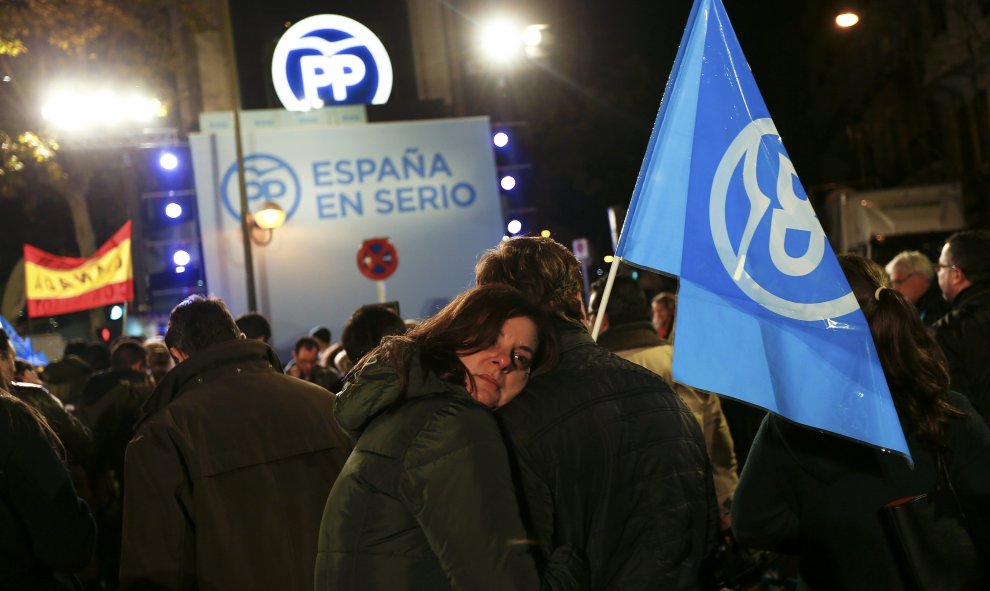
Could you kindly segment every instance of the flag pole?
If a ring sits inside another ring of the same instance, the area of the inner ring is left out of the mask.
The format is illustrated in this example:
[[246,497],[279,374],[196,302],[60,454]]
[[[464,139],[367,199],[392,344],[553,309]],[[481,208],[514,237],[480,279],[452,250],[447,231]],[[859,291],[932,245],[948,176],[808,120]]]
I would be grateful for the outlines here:
[[607,305],[617,272],[622,258],[618,256],[614,256],[604,290],[601,296],[597,308],[599,312],[596,317],[592,332],[592,338],[597,341],[601,326],[604,317],[604,313],[607,309]]
[[128,307],[128,303],[126,300],[123,304],[122,324],[121,333],[121,337],[127,337],[126,331],[127,327]]

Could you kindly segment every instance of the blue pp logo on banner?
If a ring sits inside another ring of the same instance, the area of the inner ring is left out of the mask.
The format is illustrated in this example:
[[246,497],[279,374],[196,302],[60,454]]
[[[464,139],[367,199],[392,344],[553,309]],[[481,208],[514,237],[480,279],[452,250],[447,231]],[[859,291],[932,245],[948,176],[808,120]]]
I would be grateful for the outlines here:
[[[274,156],[266,154],[252,154],[244,158],[246,191],[249,210],[252,210],[251,203],[277,202],[286,212],[286,221],[291,219],[301,200],[301,186],[295,171],[284,161]],[[237,166],[236,161],[226,171],[221,182],[220,190],[224,207],[234,219],[240,220],[240,211],[238,195]]]
[[390,59],[381,41],[367,27],[352,19],[337,15],[318,15],[303,19],[288,29],[276,45],[272,65],[273,82],[277,95],[286,109],[292,111],[306,111],[336,104],[384,104],[389,98],[393,82],[393,75]]
[[837,283],[819,279],[834,275],[831,257],[824,256],[828,249],[827,238],[798,180],[771,118],[753,120],[730,143],[719,163],[712,182],[709,218],[716,251],[728,275],[748,297],[765,308],[783,316],[797,320],[819,320],[841,317],[858,309],[858,303],[851,292],[844,288],[843,293],[834,291]]

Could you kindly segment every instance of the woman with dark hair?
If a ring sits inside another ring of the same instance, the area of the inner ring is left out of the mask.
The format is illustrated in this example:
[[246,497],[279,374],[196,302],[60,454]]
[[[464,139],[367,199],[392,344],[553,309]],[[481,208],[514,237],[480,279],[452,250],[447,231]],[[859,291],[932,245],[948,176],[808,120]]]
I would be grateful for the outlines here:
[[82,589],[72,575],[88,565],[93,554],[96,538],[96,526],[86,505],[77,495],[70,476],[59,455],[60,443],[41,415],[27,404],[0,389],[0,589],[19,589],[39,591]]
[[881,508],[889,502],[935,491],[939,458],[943,460],[983,562],[990,557],[990,431],[966,398],[950,390],[945,358],[906,297],[891,288],[884,270],[873,261],[856,255],[840,255],[839,262],[867,320],[914,463],[913,470],[901,456],[824,433],[800,427],[770,414],[763,422],[743,471],[732,506],[734,532],[740,543],[800,555],[801,589],[829,589],[897,590],[906,588],[881,521]]
[[[357,443],[328,498],[321,528],[315,578],[317,591],[335,589],[390,590],[453,589],[466,590],[539,589],[542,583],[521,521],[504,444],[490,410],[505,405],[522,390],[531,374],[547,370],[555,358],[553,333],[545,314],[511,286],[489,285],[462,294],[437,314],[404,335],[388,337],[351,372],[336,402],[335,418]],[[562,548],[553,553],[543,575],[542,587],[558,589],[584,588],[588,567],[580,554]]]

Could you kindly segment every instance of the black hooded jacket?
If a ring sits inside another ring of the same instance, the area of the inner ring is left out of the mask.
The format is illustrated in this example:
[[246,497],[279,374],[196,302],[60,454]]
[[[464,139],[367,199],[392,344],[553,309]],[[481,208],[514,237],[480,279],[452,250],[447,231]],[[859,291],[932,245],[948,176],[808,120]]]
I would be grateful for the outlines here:
[[598,346],[580,323],[559,320],[556,327],[560,346],[560,363],[549,373],[534,377],[518,397],[496,413],[512,440],[517,466],[526,491],[524,512],[535,535],[545,546],[568,544],[584,549],[590,562],[592,588],[631,591],[639,589],[697,589],[700,585],[702,564],[716,544],[717,505],[705,443],[697,421],[661,377]]
[[952,303],[952,311],[931,327],[936,340],[944,352],[949,364],[951,388],[967,397],[985,421],[990,422],[990,285],[982,286],[972,285],[958,294]]

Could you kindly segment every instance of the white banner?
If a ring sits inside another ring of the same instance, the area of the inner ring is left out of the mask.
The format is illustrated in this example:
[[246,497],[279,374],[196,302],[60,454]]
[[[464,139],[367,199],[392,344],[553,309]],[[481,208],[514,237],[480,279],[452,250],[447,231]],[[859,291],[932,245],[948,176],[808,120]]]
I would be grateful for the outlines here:
[[[273,344],[282,356],[296,340],[315,325],[329,326],[338,341],[344,322],[358,306],[379,301],[375,282],[362,276],[357,267],[357,251],[366,238],[388,237],[400,256],[396,271],[386,282],[388,300],[398,300],[404,318],[426,318],[473,283],[473,268],[481,252],[496,245],[503,233],[489,123],[486,117],[322,128],[258,129],[243,131],[243,144],[249,209],[256,212],[266,200],[278,203],[289,215],[267,246],[253,245],[259,311],[273,323]],[[235,150],[232,132],[194,134],[190,139],[194,163],[205,272],[210,293],[223,297],[235,316],[247,311],[247,301]]]

